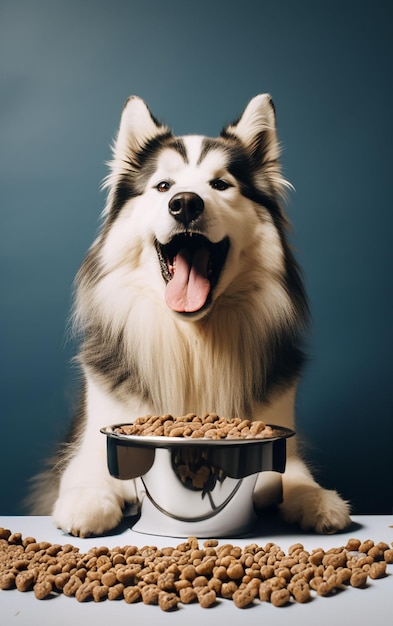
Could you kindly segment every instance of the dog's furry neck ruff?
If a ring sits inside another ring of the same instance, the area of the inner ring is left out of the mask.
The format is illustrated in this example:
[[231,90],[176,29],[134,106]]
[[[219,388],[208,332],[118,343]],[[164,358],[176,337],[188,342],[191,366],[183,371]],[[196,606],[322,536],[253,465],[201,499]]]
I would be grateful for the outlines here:
[[[224,416],[251,416],[254,401],[268,402],[274,392],[293,383],[302,366],[303,358],[295,328],[289,318],[277,326],[277,319],[271,319],[272,294],[266,294],[270,302],[264,317],[261,313],[261,293],[246,291],[233,297],[226,295],[218,300],[208,316],[195,322],[180,319],[148,299],[144,301],[137,295],[129,309],[126,319],[108,322],[95,316],[95,322],[85,325],[85,337],[80,356],[81,364],[121,401],[127,402],[128,396],[137,394],[143,402],[147,402],[155,413],[169,412],[177,416],[190,412],[201,413],[213,410]],[[151,372],[156,372],[155,383],[151,384]]]

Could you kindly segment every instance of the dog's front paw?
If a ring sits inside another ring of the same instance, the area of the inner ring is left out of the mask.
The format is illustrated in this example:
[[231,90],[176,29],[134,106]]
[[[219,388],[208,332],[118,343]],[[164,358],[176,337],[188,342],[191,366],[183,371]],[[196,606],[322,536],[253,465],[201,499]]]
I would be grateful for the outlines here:
[[298,523],[303,530],[313,530],[318,533],[322,534],[333,533],[343,530],[349,526],[351,522],[350,515],[350,508],[348,502],[344,501],[334,490],[328,490],[318,486],[303,485],[291,489],[288,493],[284,494],[284,500],[280,507],[285,520],[289,523]]
[[87,537],[93,535],[100,535],[118,525],[122,518],[123,514],[122,508],[124,503],[114,492],[108,489],[88,488],[76,487],[64,491],[59,497],[55,504],[53,512],[53,521],[56,526],[66,532],[74,536]]

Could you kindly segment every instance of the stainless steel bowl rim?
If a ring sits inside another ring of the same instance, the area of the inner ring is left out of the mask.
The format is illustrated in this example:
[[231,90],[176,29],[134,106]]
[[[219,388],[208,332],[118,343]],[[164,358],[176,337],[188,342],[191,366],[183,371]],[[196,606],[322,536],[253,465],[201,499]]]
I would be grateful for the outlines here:
[[289,438],[297,434],[293,430],[283,427],[270,424],[266,424],[278,433],[271,437],[264,437],[220,439],[181,437],[171,437],[155,435],[128,435],[115,432],[116,429],[130,425],[129,423],[120,423],[101,428],[100,432],[111,438],[121,441],[123,445],[136,446],[154,448],[166,448],[186,446],[205,446],[209,447],[243,445],[261,444],[268,443],[281,439]]

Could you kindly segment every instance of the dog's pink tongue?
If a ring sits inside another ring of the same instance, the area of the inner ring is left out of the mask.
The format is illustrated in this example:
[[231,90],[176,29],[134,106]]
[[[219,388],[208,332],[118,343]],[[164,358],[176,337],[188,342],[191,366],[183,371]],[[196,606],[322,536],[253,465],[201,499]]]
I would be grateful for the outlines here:
[[166,304],[173,310],[177,312],[195,312],[202,308],[206,301],[210,291],[210,283],[207,277],[207,269],[209,258],[209,252],[205,247],[197,250],[192,258],[187,249],[180,250],[175,259],[175,270],[172,278],[167,285],[166,290]]

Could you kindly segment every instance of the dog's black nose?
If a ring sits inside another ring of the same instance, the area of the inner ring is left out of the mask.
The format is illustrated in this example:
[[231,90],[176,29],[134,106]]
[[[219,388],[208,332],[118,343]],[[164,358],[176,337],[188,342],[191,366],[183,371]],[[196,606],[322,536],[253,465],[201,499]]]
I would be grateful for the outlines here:
[[204,209],[204,203],[202,198],[198,195],[192,192],[182,192],[174,195],[171,199],[168,206],[170,214],[178,221],[187,226],[197,219]]

